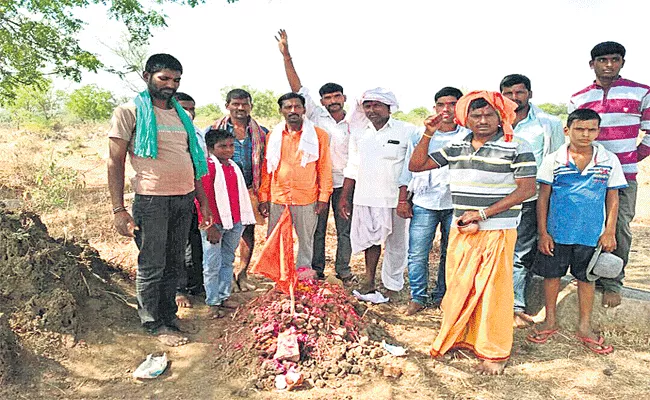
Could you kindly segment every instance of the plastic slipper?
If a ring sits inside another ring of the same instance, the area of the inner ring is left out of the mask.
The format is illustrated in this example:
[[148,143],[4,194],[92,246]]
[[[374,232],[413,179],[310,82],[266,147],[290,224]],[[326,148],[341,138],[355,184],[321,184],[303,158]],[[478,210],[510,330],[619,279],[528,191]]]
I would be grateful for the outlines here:
[[610,353],[614,350],[613,346],[604,344],[604,336],[599,335],[597,340],[584,336],[576,335],[577,339],[588,349],[597,354],[601,355],[605,355]]
[[529,341],[538,344],[542,344],[547,342],[551,337],[559,331],[557,328],[553,329],[547,329],[539,331],[534,327],[533,327],[530,333],[525,337]]

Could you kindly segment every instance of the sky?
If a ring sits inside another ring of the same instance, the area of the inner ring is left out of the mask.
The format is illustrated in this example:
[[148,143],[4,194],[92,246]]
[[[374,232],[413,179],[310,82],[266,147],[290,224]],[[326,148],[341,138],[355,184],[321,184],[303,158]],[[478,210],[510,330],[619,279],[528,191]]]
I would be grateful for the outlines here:
[[[435,92],[445,86],[454,86],[464,90],[498,90],[499,81],[507,74],[520,73],[532,79],[533,103],[566,103],[572,94],[590,84],[595,77],[589,66],[590,50],[597,43],[609,40],[621,42],[627,48],[626,63],[620,75],[642,83],[650,83],[650,52],[648,46],[647,13],[639,9],[640,0],[461,0],[453,1],[373,0],[241,0],[231,5],[224,0],[209,0],[195,8],[171,4],[156,5],[167,17],[168,28],[155,30],[149,46],[150,54],[162,52],[173,54],[185,67],[180,89],[194,97],[198,105],[223,102],[218,89],[225,86],[246,84],[258,89],[270,89],[280,94],[289,91],[280,54],[274,36],[280,28],[286,29],[293,62],[304,86],[316,93],[322,84],[332,81],[342,85],[349,101],[360,96],[364,90],[380,86],[394,91],[404,112],[420,106],[432,107]],[[120,65],[103,43],[116,44],[125,30],[119,23],[107,20],[104,7],[94,6],[79,13],[88,24],[80,37],[82,46],[98,55],[107,65]],[[107,73],[84,73],[82,84],[94,83],[121,95],[130,95],[118,78]]]

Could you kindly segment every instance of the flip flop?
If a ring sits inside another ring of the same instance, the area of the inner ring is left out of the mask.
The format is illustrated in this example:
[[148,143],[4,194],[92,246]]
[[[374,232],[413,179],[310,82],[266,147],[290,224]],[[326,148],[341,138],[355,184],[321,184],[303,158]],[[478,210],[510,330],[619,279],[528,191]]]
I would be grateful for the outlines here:
[[552,336],[559,332],[559,328],[551,329],[547,329],[539,331],[533,326],[530,333],[526,337],[527,340],[533,343],[539,344],[543,344],[547,342]]
[[576,333],[576,338],[588,349],[593,352],[600,355],[605,355],[610,353],[614,350],[613,346],[604,344],[604,336],[599,335],[597,340],[585,336],[581,336]]

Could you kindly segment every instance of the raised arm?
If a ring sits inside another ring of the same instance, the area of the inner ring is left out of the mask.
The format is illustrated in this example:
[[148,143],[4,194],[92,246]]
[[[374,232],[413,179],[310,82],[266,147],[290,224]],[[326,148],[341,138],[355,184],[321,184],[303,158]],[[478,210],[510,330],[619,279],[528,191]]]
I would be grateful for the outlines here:
[[425,131],[417,145],[415,146],[408,165],[408,169],[413,172],[419,172],[433,169],[441,167],[429,156],[428,151],[430,140],[438,129],[442,120],[442,114],[427,117],[424,122],[425,127]]
[[298,92],[302,86],[300,79],[297,73],[293,64],[291,56],[289,52],[287,33],[283,28],[278,31],[278,36],[275,37],[278,43],[279,50],[283,56],[285,71],[292,92]]

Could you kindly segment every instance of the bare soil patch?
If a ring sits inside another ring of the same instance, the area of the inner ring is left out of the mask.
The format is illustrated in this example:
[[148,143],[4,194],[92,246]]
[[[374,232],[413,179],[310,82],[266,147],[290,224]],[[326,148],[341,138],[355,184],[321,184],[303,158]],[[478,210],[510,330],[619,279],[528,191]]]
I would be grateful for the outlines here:
[[[132,274],[136,258],[135,244],[114,234],[105,179],[105,141],[102,127],[62,133],[58,139],[40,140],[29,133],[1,133],[0,150],[8,154],[17,151],[24,157],[25,146],[17,150],[16,143],[39,143],[39,148],[28,147],[35,158],[55,154],[59,163],[80,172],[85,186],[72,192],[68,204],[39,213],[47,230],[34,214],[2,214],[0,259],[0,399],[194,399],[237,398],[268,399],[497,399],[650,399],[650,334],[621,329],[603,331],[616,352],[605,357],[593,354],[578,343],[573,334],[573,321],[564,321],[561,333],[543,346],[526,343],[524,330],[515,332],[514,352],[503,377],[493,378],[473,374],[474,357],[461,351],[437,361],[430,358],[427,351],[440,326],[441,311],[429,309],[410,317],[403,315],[408,301],[408,288],[386,305],[367,305],[363,311],[351,302],[360,319],[358,334],[337,342],[332,328],[322,333],[328,337],[321,349],[321,358],[309,356],[301,362],[310,384],[292,392],[268,390],[268,378],[275,372],[261,368],[269,353],[254,329],[262,325],[256,310],[287,298],[276,298],[267,281],[253,279],[261,286],[257,292],[237,293],[233,297],[241,309],[220,320],[210,320],[201,296],[192,297],[194,308],[181,310],[180,316],[193,320],[200,328],[188,346],[167,349],[141,331],[134,306]],[[650,178],[650,162],[641,165],[637,214],[633,224],[634,240],[626,285],[650,290]],[[376,359],[362,353],[360,360],[371,360],[359,372],[336,376],[348,366],[343,363],[364,336],[368,336],[371,351],[381,339],[408,348],[408,355],[400,359],[378,351]],[[134,381],[130,375],[147,354],[166,351],[172,364],[160,378],[144,383]],[[29,187],[7,184],[14,172],[11,162],[0,166],[2,198],[16,199],[29,208]],[[334,275],[335,229],[332,219],[328,227],[327,275]],[[353,256],[353,272],[363,272],[363,256]],[[435,277],[437,252],[431,254],[431,278]],[[69,148],[75,136],[83,136],[82,147]],[[258,226],[258,251],[267,227]],[[334,347],[344,345],[343,358],[332,364],[341,352]],[[391,376],[394,371],[401,371],[399,378]]]

